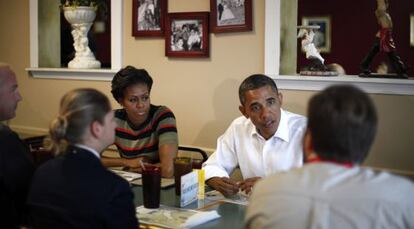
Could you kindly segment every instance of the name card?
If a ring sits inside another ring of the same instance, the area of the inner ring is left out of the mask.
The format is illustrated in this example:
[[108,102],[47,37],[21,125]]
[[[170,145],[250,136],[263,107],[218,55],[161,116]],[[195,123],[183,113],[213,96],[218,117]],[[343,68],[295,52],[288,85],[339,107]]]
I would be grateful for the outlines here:
[[186,206],[196,200],[197,200],[197,196],[199,188],[198,175],[198,171],[194,171],[192,172],[182,176],[181,179],[181,188],[180,203],[180,207],[182,207]]

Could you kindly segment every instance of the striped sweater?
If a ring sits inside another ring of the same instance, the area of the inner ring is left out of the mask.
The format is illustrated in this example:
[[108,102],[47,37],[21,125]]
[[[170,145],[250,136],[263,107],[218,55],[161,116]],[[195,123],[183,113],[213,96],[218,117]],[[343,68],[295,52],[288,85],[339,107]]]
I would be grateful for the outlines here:
[[126,111],[122,109],[115,110],[115,120],[117,124],[116,132],[115,143],[121,156],[125,158],[132,158],[144,156],[149,158],[151,162],[155,162],[159,161],[159,156],[158,152],[159,146],[166,144],[178,144],[178,139],[175,116],[171,110],[164,106],[156,106],[151,104],[148,119],[138,127],[135,126],[128,120]]

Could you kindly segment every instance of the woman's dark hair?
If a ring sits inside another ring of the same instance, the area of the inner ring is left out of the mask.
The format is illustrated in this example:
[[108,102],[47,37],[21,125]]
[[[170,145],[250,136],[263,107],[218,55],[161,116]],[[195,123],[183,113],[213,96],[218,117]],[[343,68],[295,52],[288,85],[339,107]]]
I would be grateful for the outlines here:
[[119,102],[119,98],[120,99],[124,97],[124,93],[126,89],[127,88],[132,85],[139,84],[143,84],[147,86],[148,87],[148,91],[150,92],[152,87],[153,81],[151,77],[145,69],[136,69],[135,67],[131,66],[127,66],[116,73],[112,81],[112,86],[111,84],[112,89],[111,92],[115,100]]
[[362,163],[368,154],[376,133],[377,127],[377,116],[375,107],[372,101],[368,95],[356,87],[349,85],[336,85],[326,89],[312,97],[308,106],[308,130],[311,134],[314,151],[322,160],[330,160],[338,162]]
[[92,122],[96,121],[103,123],[106,114],[111,111],[111,106],[107,97],[102,93],[94,89],[86,88],[82,89],[75,89],[65,94],[61,100],[59,112],[58,116],[51,122],[49,130],[51,145],[51,150],[56,154],[60,153],[65,151],[68,144],[82,143],[84,132]]

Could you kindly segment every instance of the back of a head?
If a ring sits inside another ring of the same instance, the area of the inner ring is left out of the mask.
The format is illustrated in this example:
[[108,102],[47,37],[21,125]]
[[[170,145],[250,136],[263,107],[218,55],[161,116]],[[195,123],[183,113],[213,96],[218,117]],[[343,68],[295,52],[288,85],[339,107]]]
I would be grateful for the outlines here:
[[87,128],[92,122],[97,121],[103,124],[105,115],[111,111],[111,106],[107,97],[102,93],[94,89],[87,88],[73,90],[67,93],[62,97],[58,116],[51,122],[49,131],[51,140],[51,148],[55,153],[59,153],[63,152],[68,144],[82,143],[85,132]]
[[3,80],[6,78],[9,73],[10,75],[10,72],[11,70],[9,65],[5,63],[0,62],[0,85],[2,85]]
[[116,73],[112,81],[112,86],[111,84],[112,89],[111,92],[115,100],[119,102],[119,98],[123,98],[124,94],[124,92],[129,86],[137,84],[142,84],[147,85],[148,89],[149,93],[150,92],[152,87],[153,81],[151,77],[145,69],[136,69],[135,67],[131,66],[127,66]]
[[242,105],[244,105],[245,101],[245,94],[247,91],[254,90],[267,86],[269,86],[278,94],[278,90],[274,80],[267,76],[262,74],[255,74],[246,78],[241,84],[239,88],[239,98]]
[[308,106],[308,130],[311,134],[314,151],[322,160],[330,160],[340,162],[362,163],[365,159],[371,146],[375,136],[377,128],[377,117],[376,110],[372,101],[368,95],[356,87],[349,85],[336,85],[326,89],[312,97]]

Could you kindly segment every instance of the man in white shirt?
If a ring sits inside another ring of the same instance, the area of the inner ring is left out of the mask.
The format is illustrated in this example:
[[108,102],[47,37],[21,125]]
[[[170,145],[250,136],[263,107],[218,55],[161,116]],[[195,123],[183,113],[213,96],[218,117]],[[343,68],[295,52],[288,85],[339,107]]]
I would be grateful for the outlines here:
[[279,228],[317,228],[321,229],[338,228],[414,228],[414,183],[408,179],[392,175],[386,172],[378,172],[360,166],[367,156],[375,136],[377,128],[377,116],[374,104],[367,94],[351,85],[338,85],[332,86],[317,94],[310,101],[308,107],[308,122],[303,144],[306,164],[302,167],[267,177],[258,182],[250,198],[246,218],[246,228],[262,229]]
[[[235,119],[227,130],[217,141],[217,149],[203,165],[206,177],[206,183],[211,187],[226,196],[230,196],[236,194],[240,188],[244,192],[249,193],[256,181],[263,177],[282,171],[301,166],[303,161],[302,141],[306,124],[306,118],[302,116],[285,111],[281,107],[284,96],[279,92],[275,83],[270,77],[260,74],[256,74],[250,76],[243,81],[239,88],[239,98],[241,103],[239,109],[243,116]],[[238,166],[240,169],[244,180],[239,183],[229,178],[229,174]]]

